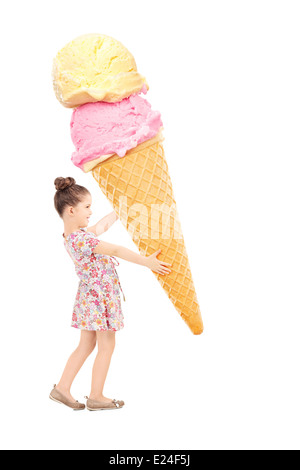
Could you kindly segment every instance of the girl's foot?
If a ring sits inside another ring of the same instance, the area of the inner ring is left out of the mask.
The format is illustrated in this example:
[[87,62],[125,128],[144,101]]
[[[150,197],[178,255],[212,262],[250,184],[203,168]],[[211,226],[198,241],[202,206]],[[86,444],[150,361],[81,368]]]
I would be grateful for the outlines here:
[[102,402],[107,403],[112,403],[113,401],[113,399],[109,399],[109,398],[102,396],[104,395],[100,395],[94,396],[92,395],[88,398],[94,401]]
[[58,385],[59,386],[55,386],[55,389],[63,395],[68,401],[72,403],[76,403],[76,401],[72,395],[71,395],[70,391],[63,388]]
[[57,389],[56,385],[54,385],[54,387],[50,394],[49,398],[54,401],[61,404],[65,405],[70,408],[74,410],[83,410],[85,409],[85,405],[80,403],[77,401],[70,400],[63,394]]
[[[92,399],[87,397],[87,402],[86,406],[89,411],[96,411],[105,410],[120,409],[125,405],[124,401],[111,400],[106,398],[107,397],[102,397],[102,401]],[[109,401],[103,401],[103,398],[107,400]]]

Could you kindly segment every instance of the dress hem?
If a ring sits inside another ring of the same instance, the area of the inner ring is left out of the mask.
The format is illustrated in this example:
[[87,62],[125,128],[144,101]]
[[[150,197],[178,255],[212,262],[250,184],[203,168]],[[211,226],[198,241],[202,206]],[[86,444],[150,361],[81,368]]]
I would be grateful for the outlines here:
[[83,331],[112,331],[116,332],[121,331],[124,327],[124,326],[118,329],[112,328],[100,328],[90,329],[83,327],[82,328],[75,325],[71,325],[71,328],[77,329]]

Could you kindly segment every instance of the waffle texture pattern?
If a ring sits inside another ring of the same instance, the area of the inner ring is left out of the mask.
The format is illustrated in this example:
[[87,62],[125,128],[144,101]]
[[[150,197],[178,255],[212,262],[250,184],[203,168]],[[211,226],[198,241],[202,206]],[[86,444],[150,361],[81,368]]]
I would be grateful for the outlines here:
[[92,170],[93,175],[101,189],[113,206],[121,221],[130,234],[142,255],[148,256],[161,249],[160,259],[172,265],[172,273],[164,276],[154,273],[162,287],[183,319],[195,335],[203,333],[203,323],[181,227],[175,201],[172,184],[164,151],[162,140],[154,138],[128,152],[124,158],[115,157],[100,164]]

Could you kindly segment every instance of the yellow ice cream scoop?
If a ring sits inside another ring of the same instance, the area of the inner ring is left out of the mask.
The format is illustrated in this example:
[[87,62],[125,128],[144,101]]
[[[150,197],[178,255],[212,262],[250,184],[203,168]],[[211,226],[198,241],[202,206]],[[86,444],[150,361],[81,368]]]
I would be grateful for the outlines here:
[[53,62],[53,70],[52,74],[54,90],[57,98],[64,107],[71,108],[90,102],[104,101],[109,102],[116,102],[121,101],[133,94],[148,90],[148,85],[145,78],[138,73],[134,57],[120,42],[106,35],[94,34],[88,34],[76,38],[59,51]]

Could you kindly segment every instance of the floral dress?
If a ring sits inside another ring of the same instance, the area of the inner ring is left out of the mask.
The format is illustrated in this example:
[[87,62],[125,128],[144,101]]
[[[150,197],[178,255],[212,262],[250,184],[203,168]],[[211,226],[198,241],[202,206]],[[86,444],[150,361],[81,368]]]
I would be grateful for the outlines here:
[[93,250],[100,242],[93,233],[82,230],[73,233],[64,239],[64,245],[75,264],[75,270],[80,280],[79,286],[75,302],[71,326],[78,329],[93,331],[104,331],[108,330],[117,331],[121,330],[124,326],[124,318],[122,312],[120,290],[122,290],[117,272],[115,266],[120,264],[115,258],[104,255],[94,254]]

